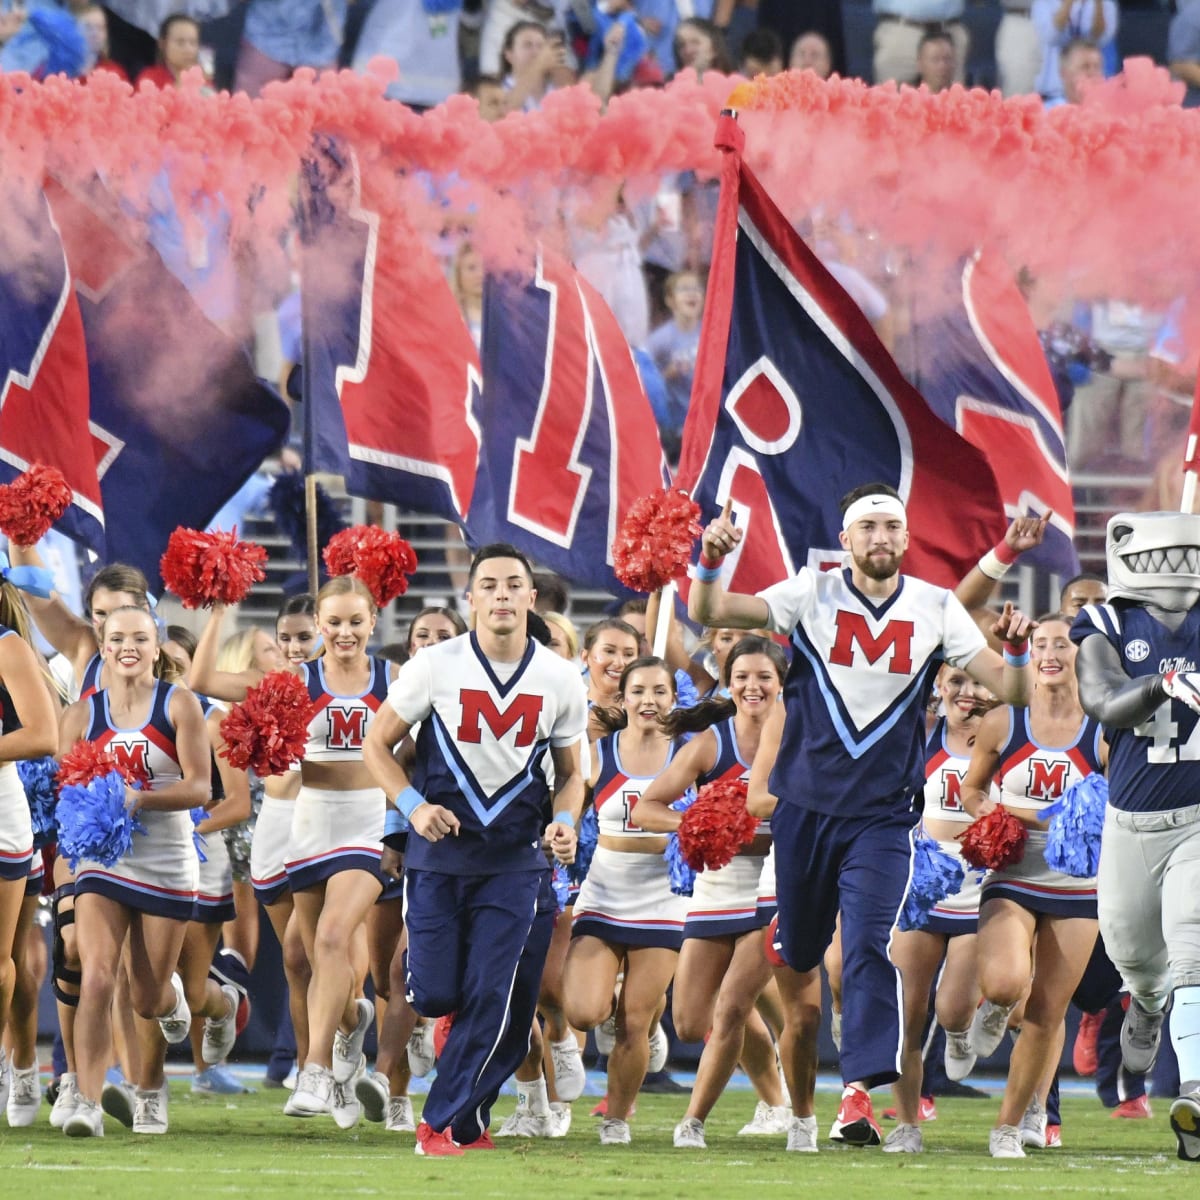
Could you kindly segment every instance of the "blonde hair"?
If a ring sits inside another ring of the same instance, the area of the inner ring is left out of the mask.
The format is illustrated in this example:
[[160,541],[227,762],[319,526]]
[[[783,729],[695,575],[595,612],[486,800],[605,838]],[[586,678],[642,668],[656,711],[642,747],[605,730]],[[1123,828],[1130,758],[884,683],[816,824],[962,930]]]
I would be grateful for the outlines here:
[[216,662],[216,669],[223,672],[238,673],[246,671],[254,666],[254,642],[260,630],[256,625],[232,635],[223,642],[219,650]]
[[570,619],[561,613],[553,612],[548,612],[541,615],[548,625],[554,625],[563,635],[567,644],[569,658],[574,659],[578,657],[579,651],[579,638],[578,633]]
[[324,584],[316,594],[316,610],[318,614],[323,601],[334,596],[353,594],[363,597],[367,602],[372,615],[378,614],[378,605],[372,593],[360,579],[352,575],[334,576]]

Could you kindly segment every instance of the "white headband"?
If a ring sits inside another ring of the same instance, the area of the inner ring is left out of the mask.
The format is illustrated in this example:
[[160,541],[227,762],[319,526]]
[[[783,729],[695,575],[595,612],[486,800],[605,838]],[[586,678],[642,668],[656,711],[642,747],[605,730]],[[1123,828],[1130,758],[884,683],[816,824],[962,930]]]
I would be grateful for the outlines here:
[[851,504],[843,515],[842,531],[848,531],[854,522],[865,517],[881,515],[898,518],[907,525],[906,509],[899,499],[885,494],[872,494],[860,498]]

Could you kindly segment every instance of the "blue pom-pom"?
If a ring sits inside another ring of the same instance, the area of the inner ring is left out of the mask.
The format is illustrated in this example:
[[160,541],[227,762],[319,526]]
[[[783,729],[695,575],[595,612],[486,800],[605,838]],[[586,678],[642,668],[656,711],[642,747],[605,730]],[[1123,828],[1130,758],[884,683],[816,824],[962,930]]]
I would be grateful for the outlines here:
[[936,840],[922,833],[916,833],[913,843],[913,860],[911,878],[898,923],[902,931],[921,929],[927,922],[930,911],[938,903],[961,890],[965,876],[963,865],[958,859],[942,850]]
[[[672,832],[668,836],[663,858],[667,865],[670,889],[673,894],[684,896],[692,896],[696,873],[686,862],[680,849],[678,832]],[[682,812],[687,810],[696,801],[697,795],[695,787],[689,787],[682,796],[670,805],[673,810]]]
[[193,841],[200,862],[205,864],[208,860],[204,850],[207,845],[206,836],[198,832],[197,826],[206,819],[208,814],[204,807],[200,806],[189,810],[189,815],[193,823]]
[[576,885],[582,884],[587,875],[598,842],[599,832],[598,818],[594,806],[589,806],[584,812],[578,825],[576,853],[575,860],[568,868],[570,882]]
[[552,872],[551,883],[557,906],[557,912],[562,913],[568,903],[571,883],[568,870],[562,863],[555,863]]
[[684,670],[675,670],[675,676],[677,695],[675,708],[689,708],[694,706],[699,702],[700,696],[692,677]]
[[145,826],[126,809],[126,782],[119,772],[113,771],[95,779],[87,785],[69,784],[61,790],[57,811],[59,851],[66,857],[72,871],[76,871],[79,861],[85,859],[95,861],[104,866],[112,866],[130,851],[134,832],[145,834]]
[[1095,876],[1098,869],[1105,810],[1108,798],[1108,780],[1096,771],[1072,784],[1056,803],[1042,810],[1040,816],[1048,821],[1045,860],[1050,868],[1072,877],[1087,878]]
[[52,756],[17,762],[17,771],[23,785],[30,811],[35,850],[55,841],[57,830],[56,816],[58,764]]

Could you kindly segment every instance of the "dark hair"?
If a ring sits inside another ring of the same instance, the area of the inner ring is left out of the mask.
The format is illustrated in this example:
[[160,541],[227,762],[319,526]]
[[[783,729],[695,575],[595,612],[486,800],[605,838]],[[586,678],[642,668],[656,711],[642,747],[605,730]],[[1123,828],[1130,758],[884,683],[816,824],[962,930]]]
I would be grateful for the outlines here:
[[[736,714],[736,705],[730,697],[714,696],[688,708],[677,708],[662,720],[663,727],[671,736],[702,731]],[[731,650],[724,665],[722,683],[728,688],[733,665],[738,658],[749,655],[762,654],[770,659],[777,672],[781,686],[786,678],[788,667],[787,659],[780,647],[770,639],[759,635],[749,635],[740,639]]]
[[569,591],[566,581],[554,572],[538,571],[533,574],[533,584],[538,594],[537,605],[540,611],[565,612],[569,599]]
[[630,637],[640,646],[641,637],[637,630],[631,625],[618,617],[608,617],[594,623],[584,633],[583,646],[585,651],[590,651],[603,632],[611,630]]
[[465,90],[467,94],[475,98],[478,98],[480,91],[483,87],[488,86],[499,88],[503,88],[503,80],[497,76],[484,74],[479,76],[467,86]]
[[133,595],[148,611],[150,607],[148,595],[148,582],[143,572],[137,567],[122,563],[111,563],[100,569],[93,577],[86,588],[83,599],[84,614],[90,619],[92,614],[92,602],[95,592],[101,589]]
[[159,27],[158,39],[160,43],[166,40],[171,30],[176,24],[185,23],[193,24],[199,34],[201,27],[201,23],[185,13],[176,12],[166,17]]
[[625,601],[621,604],[616,613],[617,617],[623,617],[628,614],[646,614],[648,610],[648,601],[644,598],[635,597]]
[[678,31],[685,25],[689,25],[699,30],[709,38],[713,49],[712,60],[708,69],[714,70],[727,74],[733,73],[734,67],[729,51],[725,35],[721,29],[710,20],[697,17],[690,17],[679,23],[673,43],[673,48],[677,68],[682,69],[683,65],[680,59]]
[[930,30],[923,34],[918,43],[917,53],[919,54],[924,47],[929,44],[940,42],[947,44],[954,50],[955,46],[954,41],[951,35],[943,30]]
[[301,593],[287,598],[282,603],[276,615],[276,622],[285,616],[298,615],[308,616],[315,619],[316,611],[316,599],[311,593]]
[[[661,669],[669,677],[672,694],[677,696],[677,687],[674,672],[663,659],[652,655],[639,657],[626,666],[621,675],[618,686],[618,694],[623,698],[630,678],[635,671],[643,669]],[[627,726],[628,718],[623,706],[618,708],[595,706],[592,710],[592,715],[601,726],[609,732],[616,732]]]
[[497,558],[507,558],[514,559],[522,564],[531,586],[533,586],[533,569],[529,560],[523,552],[511,544],[498,542],[488,544],[480,548],[472,558],[469,570],[468,587],[472,585],[479,565],[484,561]]
[[194,658],[198,642],[196,636],[186,627],[179,625],[167,625],[165,641],[174,641],[185,650],[190,658]]
[[404,644],[406,657],[411,656],[413,632],[417,623],[423,618],[432,615],[444,617],[454,626],[457,635],[461,635],[467,631],[467,625],[461,616],[456,610],[443,606],[432,605],[424,608],[414,615],[409,624]]
[[501,50],[501,58],[506,66],[510,66],[504,56],[512,50],[519,35],[526,30],[535,30],[546,36],[547,32],[546,26],[535,20],[519,20],[508,28],[504,37]]
[[1100,583],[1107,591],[1108,582],[1106,578],[1098,574],[1089,572],[1083,572],[1069,579],[1060,588],[1060,603],[1072,587],[1079,583],[1088,582]]
[[885,495],[899,500],[900,496],[896,489],[887,483],[877,481],[858,486],[843,496],[839,503],[840,510],[843,516],[853,503],[864,497],[874,495]]
[[402,666],[410,659],[411,655],[406,645],[400,642],[391,642],[382,646],[375,651],[374,656],[396,664]]
[[777,58],[782,62],[783,56],[783,42],[774,30],[767,28],[758,28],[747,33],[742,42],[740,51],[743,64],[748,57],[766,63]]
[[549,646],[551,638],[551,631],[545,620],[535,610],[530,610],[527,614],[527,635],[544,646]]

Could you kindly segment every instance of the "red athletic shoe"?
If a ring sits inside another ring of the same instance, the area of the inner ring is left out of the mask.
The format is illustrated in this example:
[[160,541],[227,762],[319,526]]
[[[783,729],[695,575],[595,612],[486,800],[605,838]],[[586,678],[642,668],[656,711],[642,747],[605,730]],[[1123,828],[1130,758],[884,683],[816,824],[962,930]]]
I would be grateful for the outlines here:
[[494,1142],[490,1136],[490,1132],[485,1130],[481,1136],[473,1142],[462,1145],[461,1149],[465,1151],[488,1150],[494,1150],[498,1149]]
[[416,1131],[416,1142],[415,1151],[417,1155],[438,1157],[461,1156],[465,1150],[455,1143],[448,1130],[436,1131],[426,1122],[422,1121]]
[[857,1088],[847,1087],[843,1093],[838,1113],[830,1133],[831,1140],[840,1141],[848,1145],[865,1147],[879,1145],[882,1139],[879,1127],[875,1121],[870,1095],[865,1091]]
[[[922,1096],[920,1100],[919,1113],[919,1121],[923,1122],[937,1120],[937,1114],[936,1103],[933,1097]],[[884,1120],[894,1121],[898,1119],[897,1108],[891,1107],[884,1110],[881,1115]]]
[[435,1023],[433,1037],[435,1058],[441,1056],[456,1014],[451,1013],[438,1018]]
[[[607,1095],[601,1099],[601,1100],[593,1109],[590,1115],[599,1118],[605,1118],[607,1115]],[[636,1101],[630,1108],[629,1118],[636,1114]]]
[[1079,1025],[1073,1048],[1073,1065],[1077,1074],[1087,1077],[1095,1075],[1098,1067],[1098,1037],[1105,1013],[1083,1013]]
[[773,967],[782,967],[786,965],[777,946],[778,916],[772,918],[764,932],[764,949],[768,963]]
[[237,1036],[241,1035],[249,1021],[251,1013],[251,1003],[249,997],[246,993],[239,990],[239,997],[235,1019],[235,1029]]
[[1148,1096],[1144,1094],[1138,1097],[1126,1100],[1117,1106],[1110,1115],[1114,1118],[1133,1119],[1146,1119],[1152,1117],[1151,1105]]
[[1062,1142],[1061,1125],[1048,1125],[1046,1129],[1046,1137],[1045,1148],[1062,1148]]

